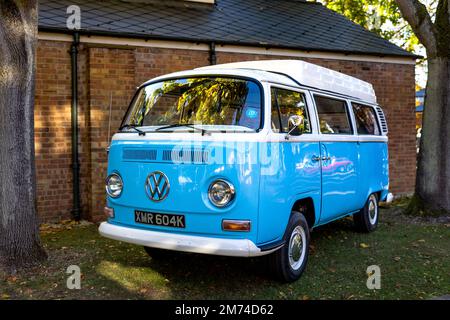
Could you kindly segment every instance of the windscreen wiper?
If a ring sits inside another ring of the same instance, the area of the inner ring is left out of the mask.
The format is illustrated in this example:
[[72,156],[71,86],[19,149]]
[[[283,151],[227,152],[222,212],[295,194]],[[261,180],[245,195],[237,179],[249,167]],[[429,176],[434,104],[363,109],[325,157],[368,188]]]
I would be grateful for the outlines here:
[[201,131],[203,137],[203,135],[208,131],[202,128],[198,128],[195,124],[171,124],[173,125],[169,125],[157,128],[155,131],[158,131],[168,129],[181,127],[185,127],[192,128],[192,129]]
[[124,132],[123,129],[132,129],[136,131],[137,133],[138,131],[139,136],[145,136],[146,134],[147,133],[139,129],[137,129],[136,125],[134,125],[126,124],[128,125],[124,125],[119,128],[120,132]]

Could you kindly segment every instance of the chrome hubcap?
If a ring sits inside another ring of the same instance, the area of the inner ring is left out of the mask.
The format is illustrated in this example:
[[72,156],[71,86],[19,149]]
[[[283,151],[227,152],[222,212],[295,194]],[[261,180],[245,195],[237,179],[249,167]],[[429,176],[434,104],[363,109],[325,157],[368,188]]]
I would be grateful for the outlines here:
[[371,224],[372,225],[376,224],[378,216],[378,207],[376,198],[373,194],[369,199],[369,205],[368,210],[369,216],[369,220]]
[[298,270],[301,266],[305,257],[306,249],[306,234],[304,230],[301,226],[297,226],[293,231],[290,238],[289,245],[289,261],[290,265],[293,270]]

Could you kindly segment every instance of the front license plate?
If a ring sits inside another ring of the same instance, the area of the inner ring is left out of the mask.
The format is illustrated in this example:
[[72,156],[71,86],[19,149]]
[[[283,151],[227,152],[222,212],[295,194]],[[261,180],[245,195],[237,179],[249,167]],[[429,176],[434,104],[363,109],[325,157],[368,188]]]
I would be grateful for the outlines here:
[[185,228],[185,216],[183,215],[164,214],[148,212],[135,210],[135,221],[136,223],[161,226],[179,228]]

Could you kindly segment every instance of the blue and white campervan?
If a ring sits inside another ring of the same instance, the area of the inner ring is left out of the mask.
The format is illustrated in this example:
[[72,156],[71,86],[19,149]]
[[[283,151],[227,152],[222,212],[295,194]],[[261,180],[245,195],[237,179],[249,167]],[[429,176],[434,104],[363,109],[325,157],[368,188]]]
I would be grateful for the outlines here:
[[310,233],[313,228],[347,216],[352,216],[359,231],[370,232],[377,227],[379,201],[390,201],[387,126],[383,111],[377,102],[372,85],[358,79],[302,61],[283,60],[246,62],[212,66],[162,76],[149,81],[139,87],[125,116],[119,132],[113,136],[109,151],[108,176],[106,180],[107,202],[105,209],[108,220],[100,225],[100,233],[105,237],[144,246],[151,255],[170,250],[228,256],[251,257],[268,255],[276,275],[283,281],[293,281],[299,278],[307,263]]

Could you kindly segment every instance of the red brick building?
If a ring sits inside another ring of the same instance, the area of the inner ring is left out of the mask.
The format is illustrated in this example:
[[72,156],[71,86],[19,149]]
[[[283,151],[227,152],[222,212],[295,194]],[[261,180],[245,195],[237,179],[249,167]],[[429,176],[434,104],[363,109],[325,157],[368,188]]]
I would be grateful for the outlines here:
[[[101,217],[104,204],[104,183],[107,161],[109,106],[112,105],[112,134],[118,127],[136,87],[144,81],[162,74],[217,63],[265,59],[300,59],[327,67],[359,78],[374,84],[379,104],[384,107],[389,124],[391,189],[395,195],[409,194],[414,191],[416,160],[415,137],[415,57],[409,53],[318,4],[302,1],[237,0],[159,1],[150,0],[108,1],[73,0],[69,1],[40,0],[37,60],[35,124],[36,158],[38,189],[38,211],[43,222],[71,218],[73,207],[72,127],[71,110],[75,107],[78,112],[78,146],[81,218],[96,220]],[[67,7],[77,4],[81,13],[81,28],[74,30],[67,29]],[[78,88],[75,98],[72,89],[72,56],[77,62],[76,74]],[[78,35],[80,43],[73,43]]]

